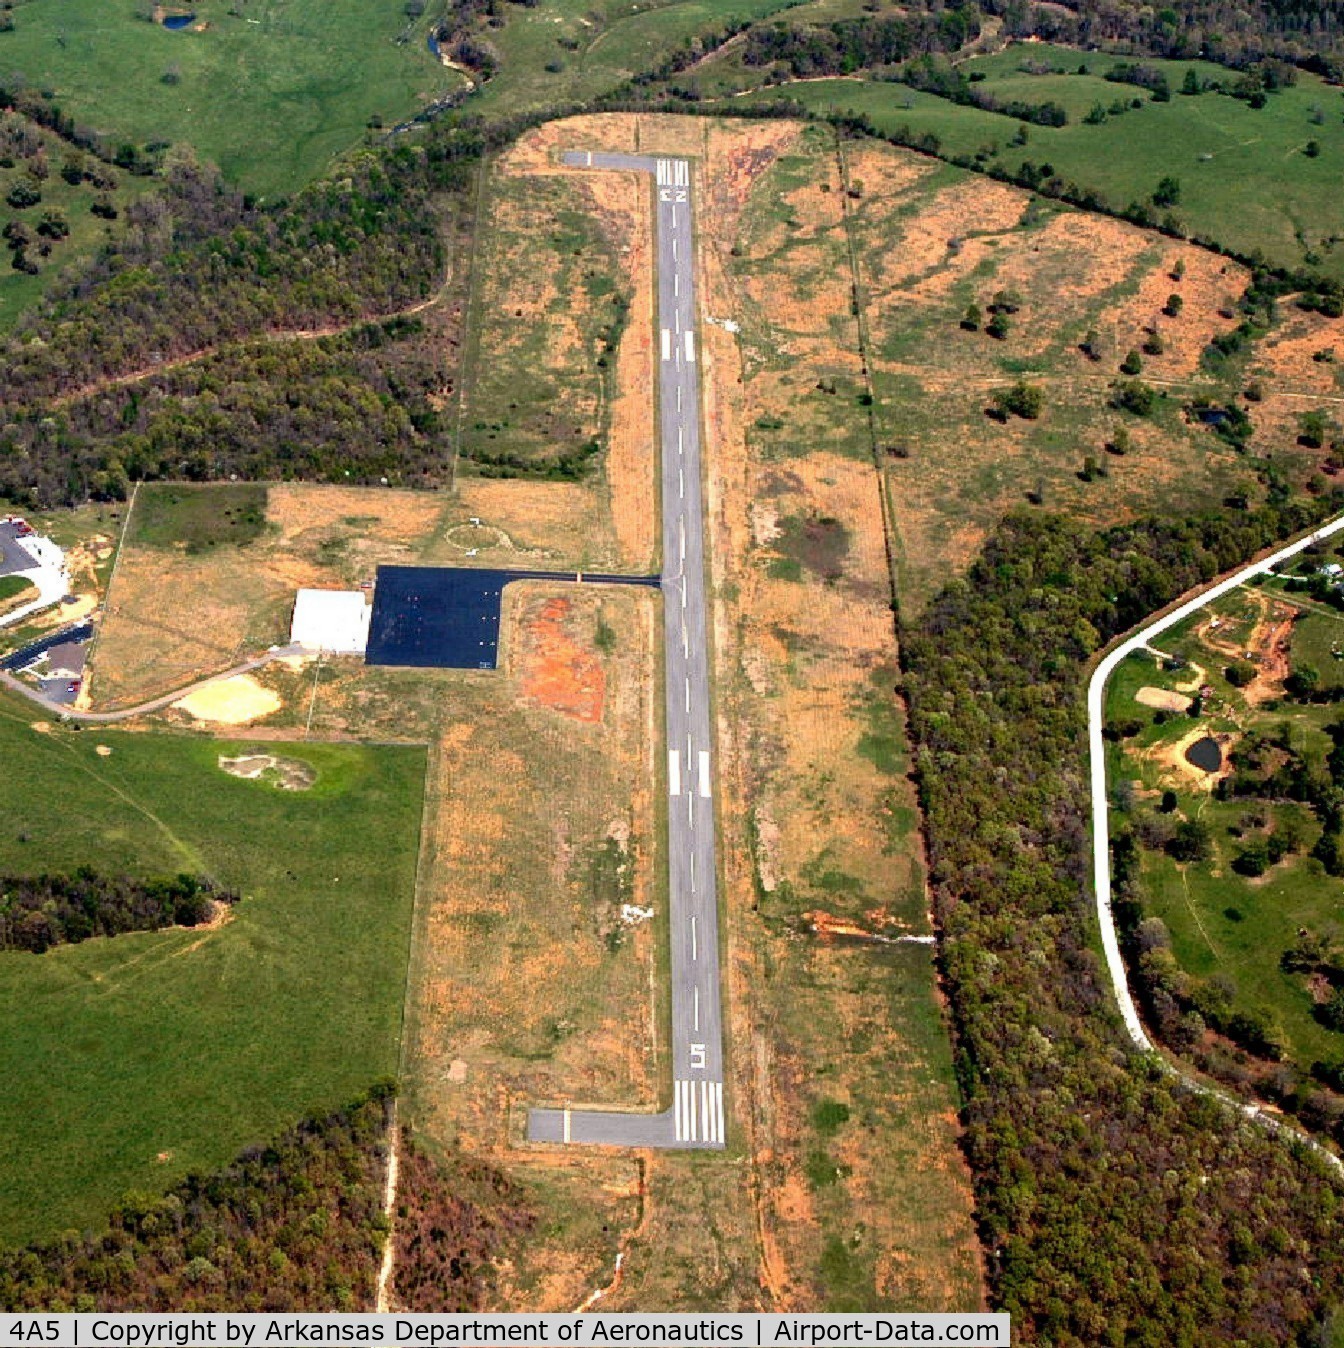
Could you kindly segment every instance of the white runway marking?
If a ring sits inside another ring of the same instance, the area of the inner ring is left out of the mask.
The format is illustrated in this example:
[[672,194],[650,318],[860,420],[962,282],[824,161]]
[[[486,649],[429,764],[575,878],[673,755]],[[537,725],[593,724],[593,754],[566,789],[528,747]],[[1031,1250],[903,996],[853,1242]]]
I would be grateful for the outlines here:
[[699,780],[699,792],[702,798],[706,798],[711,795],[710,780],[710,752],[701,750],[698,756]]
[[674,261],[676,261],[678,257],[677,237],[674,235],[672,239],[672,256]]
[[682,390],[680,386],[678,386],[676,392],[677,409],[680,414],[682,407]]
[[700,1028],[700,1014],[699,1010],[700,1002],[700,991],[697,985],[693,990],[693,1028],[697,1033]]
[[677,750],[669,750],[669,795],[674,796],[680,795],[681,790],[680,755]]
[[678,449],[678,453],[680,454],[684,452],[684,445],[683,441],[684,435],[684,427],[679,424],[677,433]]
[[686,712],[689,714],[691,707],[691,696],[690,681],[688,676],[685,683],[685,691],[686,695],[685,699],[686,703]]
[[[691,956],[693,961],[698,961],[698,949],[697,920],[694,914],[691,918]],[[695,858],[692,855],[692,867]]]
[[679,1142],[686,1140],[685,1135],[683,1104],[683,1084],[682,1080],[675,1080],[674,1085],[674,1126],[675,1140]]
[[[679,467],[679,496],[684,497],[685,493],[684,484],[684,470]],[[683,536],[682,543],[682,557],[683,563],[685,558],[685,541]]]
[[[695,856],[693,852],[690,857],[690,888],[693,895],[696,891],[696,877]],[[692,930],[694,935],[696,918],[692,916]]]
[[711,1083],[713,1111],[713,1135],[710,1140],[722,1143],[726,1142],[723,1103],[723,1086],[722,1082]]
[[675,186],[688,186],[688,166],[686,161],[674,161],[675,175]]
[[567,1107],[564,1111],[563,1124],[563,1139],[566,1144],[570,1143],[571,1139],[571,1112]]
[[679,296],[679,274],[674,272],[674,287],[673,285],[674,296]]
[[662,361],[668,361],[671,357],[671,334],[668,328],[662,328],[661,333]]
[[685,356],[688,363],[694,363],[695,359],[694,340],[694,335],[691,329],[687,329],[684,334],[685,342]]

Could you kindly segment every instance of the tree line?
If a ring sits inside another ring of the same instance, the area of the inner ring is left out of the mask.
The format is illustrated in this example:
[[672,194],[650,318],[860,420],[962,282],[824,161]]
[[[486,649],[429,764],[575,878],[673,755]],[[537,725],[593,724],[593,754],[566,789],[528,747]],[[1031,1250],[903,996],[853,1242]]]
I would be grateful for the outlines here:
[[443,336],[414,317],[360,326],[348,333],[319,339],[257,340],[231,345],[201,359],[131,383],[111,387],[49,411],[24,414],[8,423],[5,438],[12,452],[0,457],[0,494],[20,503],[125,498],[133,481],[162,479],[213,480],[296,480],[438,486],[451,470],[451,445],[437,401],[447,382]]
[[232,891],[217,888],[210,881],[189,875],[147,880],[101,874],[88,867],[81,867],[72,874],[42,874],[35,876],[0,875],[0,951],[28,951],[39,955],[56,946],[81,942],[87,939],[175,926],[192,927],[211,920],[217,904],[232,905],[240,897]]
[[[394,1084],[378,1083],[342,1109],[304,1119],[274,1139],[245,1149],[233,1162],[210,1174],[192,1173],[162,1195],[129,1194],[97,1230],[70,1233],[0,1253],[0,1304],[6,1311],[201,1312],[369,1311],[374,1308],[377,1274],[388,1229],[383,1206]],[[412,1146],[407,1149],[398,1218],[396,1296],[412,1309],[480,1310],[494,1275],[494,1262],[531,1228],[536,1217],[521,1191],[486,1163],[451,1153],[436,1163]]]
[[945,983],[951,1001],[966,1134],[993,1296],[1027,1340],[1084,1345],[1190,1342],[1314,1343],[1344,1292],[1344,1232],[1338,1191],[1318,1161],[1238,1118],[1222,1104],[1188,1090],[1128,1048],[1094,944],[1083,692],[1088,659],[1107,642],[1168,602],[1344,504],[1334,499],[1139,523],[1099,532],[1061,516],[1009,516],[966,578],[951,582],[903,636],[903,657]]

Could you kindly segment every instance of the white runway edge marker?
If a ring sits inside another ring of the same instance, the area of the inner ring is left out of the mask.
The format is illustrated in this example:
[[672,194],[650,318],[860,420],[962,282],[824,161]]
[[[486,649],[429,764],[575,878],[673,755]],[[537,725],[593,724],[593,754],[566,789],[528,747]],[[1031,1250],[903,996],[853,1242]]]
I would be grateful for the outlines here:
[[681,791],[680,752],[674,749],[669,751],[669,763],[668,767],[669,785],[669,795],[674,796],[680,795]]
[[685,358],[688,363],[695,363],[694,336],[692,329],[687,329],[684,334],[685,346]]
[[710,755],[708,751],[699,751],[698,758],[699,794],[707,799],[711,794],[710,777]]
[[663,328],[661,331],[661,356],[663,361],[667,361],[671,359],[671,334],[669,329]]

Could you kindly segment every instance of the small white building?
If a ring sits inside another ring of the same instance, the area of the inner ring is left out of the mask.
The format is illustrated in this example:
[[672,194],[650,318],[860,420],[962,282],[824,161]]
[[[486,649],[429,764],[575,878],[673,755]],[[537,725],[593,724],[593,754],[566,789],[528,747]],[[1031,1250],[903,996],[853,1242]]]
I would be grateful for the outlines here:
[[291,629],[291,642],[311,651],[338,654],[364,654],[367,646],[371,609],[362,591],[342,591],[302,589],[297,593]]

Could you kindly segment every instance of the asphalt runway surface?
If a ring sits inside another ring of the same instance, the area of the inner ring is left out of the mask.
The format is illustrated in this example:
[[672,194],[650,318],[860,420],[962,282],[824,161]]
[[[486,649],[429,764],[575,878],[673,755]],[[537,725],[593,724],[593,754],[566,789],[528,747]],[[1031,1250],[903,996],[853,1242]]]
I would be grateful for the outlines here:
[[529,1112],[528,1137],[535,1141],[649,1147],[720,1148],[726,1135],[711,723],[694,264],[694,239],[689,165],[686,160],[581,152],[562,156],[568,166],[651,173],[656,194],[658,373],[665,647],[673,1106],[657,1116],[593,1109],[537,1109]]

